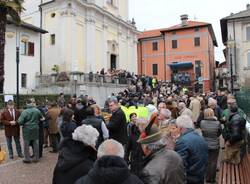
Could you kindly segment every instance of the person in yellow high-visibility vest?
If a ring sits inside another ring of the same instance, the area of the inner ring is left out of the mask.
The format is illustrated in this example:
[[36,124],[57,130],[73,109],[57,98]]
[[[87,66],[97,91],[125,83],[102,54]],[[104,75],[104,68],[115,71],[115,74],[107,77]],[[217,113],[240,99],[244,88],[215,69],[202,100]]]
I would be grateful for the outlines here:
[[157,79],[154,77],[152,80],[152,87],[155,88],[157,83]]
[[121,104],[121,108],[124,113],[126,117],[126,122],[129,122],[129,117],[130,113],[129,109],[125,106],[122,106]]

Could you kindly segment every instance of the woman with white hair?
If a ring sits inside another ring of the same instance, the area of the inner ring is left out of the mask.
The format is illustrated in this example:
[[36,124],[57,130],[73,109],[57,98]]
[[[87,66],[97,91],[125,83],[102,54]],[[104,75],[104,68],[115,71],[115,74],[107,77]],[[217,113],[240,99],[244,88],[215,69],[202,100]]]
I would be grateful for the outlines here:
[[97,153],[95,148],[96,144],[99,134],[96,129],[89,125],[82,125],[74,130],[72,134],[72,138],[68,137],[63,140],[59,148],[59,152],[58,161],[54,170],[53,177],[53,184],[75,184],[76,180],[83,176],[87,174],[92,167],[97,157]]

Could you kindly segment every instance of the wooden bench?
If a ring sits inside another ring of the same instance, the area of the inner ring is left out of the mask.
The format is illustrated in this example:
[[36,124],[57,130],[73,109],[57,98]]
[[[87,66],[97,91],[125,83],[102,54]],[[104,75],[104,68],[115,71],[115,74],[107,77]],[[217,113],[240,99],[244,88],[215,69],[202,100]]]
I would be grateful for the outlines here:
[[219,173],[218,184],[250,184],[250,154],[248,154],[246,153],[243,159],[239,165],[235,165],[224,162],[221,163]]

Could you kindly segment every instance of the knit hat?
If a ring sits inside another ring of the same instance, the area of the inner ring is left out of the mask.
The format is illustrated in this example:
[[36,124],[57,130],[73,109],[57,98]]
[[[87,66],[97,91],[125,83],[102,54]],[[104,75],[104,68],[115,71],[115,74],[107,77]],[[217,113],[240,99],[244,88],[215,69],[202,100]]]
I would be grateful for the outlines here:
[[138,143],[143,144],[148,144],[153,143],[159,141],[162,137],[162,133],[159,128],[156,125],[152,125],[152,126],[148,132],[146,132],[146,131],[142,133],[139,140],[138,139]]

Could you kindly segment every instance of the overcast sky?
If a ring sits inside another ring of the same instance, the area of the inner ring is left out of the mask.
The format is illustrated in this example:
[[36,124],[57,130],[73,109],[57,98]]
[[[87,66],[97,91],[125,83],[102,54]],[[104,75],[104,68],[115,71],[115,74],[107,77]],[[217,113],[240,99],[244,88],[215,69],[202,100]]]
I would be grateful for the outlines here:
[[170,26],[175,25],[180,23],[180,15],[185,14],[189,14],[189,20],[194,20],[198,21],[211,23],[215,32],[216,37],[219,47],[215,49],[215,59],[221,62],[225,59],[224,58],[222,51],[224,47],[222,43],[220,27],[220,19],[227,16],[231,13],[236,13],[246,9],[246,4],[250,2],[250,0],[172,0],[174,1],[166,0],[129,0],[129,10],[130,18],[135,18],[136,24],[139,31],[148,30],[159,28],[165,28]]

